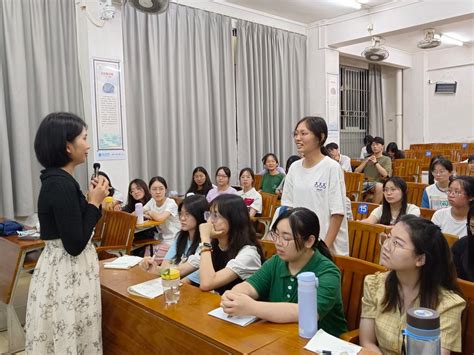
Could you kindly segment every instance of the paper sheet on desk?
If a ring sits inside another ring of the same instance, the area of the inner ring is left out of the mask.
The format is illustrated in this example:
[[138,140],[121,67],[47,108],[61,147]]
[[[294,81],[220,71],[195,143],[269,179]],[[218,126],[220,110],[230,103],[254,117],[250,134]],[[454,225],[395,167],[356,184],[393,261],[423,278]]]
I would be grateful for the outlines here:
[[327,333],[324,330],[320,329],[318,331],[308,343],[306,344],[305,349],[309,350],[313,352],[322,352],[322,350],[327,350],[331,351],[333,355],[339,355],[343,353],[348,355],[357,354],[362,348],[359,346],[345,341],[335,337]]
[[163,294],[164,292],[161,278],[158,278],[142,283],[128,287],[127,291],[131,294],[151,299],[155,298]]
[[208,313],[210,315],[218,318],[232,323],[241,326],[246,326],[252,323],[257,320],[257,317],[253,316],[230,316],[224,312],[222,307],[213,310]]
[[135,266],[140,263],[140,261],[144,258],[142,258],[138,256],[125,255],[116,259],[111,262],[107,262],[103,264],[104,268],[121,269],[130,269],[130,268]]

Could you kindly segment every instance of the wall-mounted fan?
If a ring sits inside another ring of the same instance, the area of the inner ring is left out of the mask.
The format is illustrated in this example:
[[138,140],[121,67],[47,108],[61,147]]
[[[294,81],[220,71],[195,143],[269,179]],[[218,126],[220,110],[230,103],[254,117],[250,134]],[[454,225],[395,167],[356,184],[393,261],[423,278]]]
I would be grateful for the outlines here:
[[[389,57],[389,52],[381,45],[384,43],[384,39],[380,36],[372,36],[371,41],[371,46],[365,48],[361,55],[370,61],[381,61]],[[373,26],[374,25],[370,24],[367,29],[370,35],[372,35]]]
[[169,5],[169,0],[128,0],[128,3],[137,9],[144,12],[151,13],[162,13],[166,11],[168,9]]

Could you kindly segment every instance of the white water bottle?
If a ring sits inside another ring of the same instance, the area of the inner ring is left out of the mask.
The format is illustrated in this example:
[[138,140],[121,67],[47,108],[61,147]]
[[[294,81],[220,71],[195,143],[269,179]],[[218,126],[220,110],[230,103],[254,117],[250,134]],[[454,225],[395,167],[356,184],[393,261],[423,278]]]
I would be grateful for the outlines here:
[[143,224],[144,222],[143,208],[143,204],[141,203],[136,203],[135,206],[135,213],[137,216],[137,224]]
[[313,272],[303,272],[297,276],[298,282],[298,296],[299,328],[299,336],[305,338],[312,338],[316,333],[318,329],[317,297],[318,279]]

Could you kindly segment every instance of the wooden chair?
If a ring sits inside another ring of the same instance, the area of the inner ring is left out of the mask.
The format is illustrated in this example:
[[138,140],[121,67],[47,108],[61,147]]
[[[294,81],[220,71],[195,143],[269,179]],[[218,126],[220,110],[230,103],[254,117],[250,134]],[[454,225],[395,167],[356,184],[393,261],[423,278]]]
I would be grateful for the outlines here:
[[119,256],[130,253],[132,245],[134,234],[137,218],[137,216],[120,211],[105,211],[103,218],[104,218],[101,228],[98,232],[101,237],[100,240],[100,245],[96,249],[98,253],[104,252]]
[[469,176],[469,168],[468,163],[454,163],[453,165],[454,171],[457,177],[458,176],[465,175]]
[[273,217],[273,213],[278,205],[279,204],[278,199],[278,195],[262,192],[260,192],[262,199],[262,212],[260,217],[253,217],[252,220],[256,221],[263,224],[265,229],[263,236],[267,234],[271,222]]
[[420,217],[430,220],[432,220],[431,219],[433,215],[436,210],[427,208],[421,208],[420,206]]
[[276,249],[275,244],[273,241],[269,240],[260,240],[260,243],[262,247],[264,254],[265,259],[267,260],[271,258],[272,256],[276,254]]
[[346,322],[347,320],[348,331],[339,337],[347,341],[358,343],[358,331],[362,306],[361,300],[363,295],[364,280],[367,275],[385,271],[385,268],[379,265],[352,257],[342,256],[334,256],[334,261],[341,271],[342,298]]
[[375,225],[357,221],[348,221],[349,237],[349,253],[351,257],[353,257],[370,262],[378,264],[379,263],[381,247],[380,247],[378,234],[387,232],[386,226],[377,224]]
[[451,248],[454,243],[459,240],[459,237],[456,235],[451,234],[447,233],[443,233],[443,235],[448,243],[449,247]]
[[392,161],[392,169],[394,173],[391,175],[396,176],[407,176],[415,178],[415,182],[421,181],[421,162],[417,159],[397,159]]
[[362,201],[362,195],[364,178],[364,174],[360,173],[344,172],[344,176],[346,191],[346,196],[353,201]]
[[351,203],[351,207],[354,220],[361,220],[367,218],[375,208],[379,207],[380,205],[374,203],[364,202],[358,202],[352,201]]
[[420,207],[421,205],[424,189],[429,185],[427,184],[412,182],[407,182],[407,202],[413,204]]
[[458,279],[457,282],[462,291],[464,297],[466,301],[466,307],[463,313],[462,320],[462,354],[474,354],[474,288],[474,283],[464,280]]
[[263,175],[255,175],[254,186],[254,187],[258,192],[261,188],[262,183]]

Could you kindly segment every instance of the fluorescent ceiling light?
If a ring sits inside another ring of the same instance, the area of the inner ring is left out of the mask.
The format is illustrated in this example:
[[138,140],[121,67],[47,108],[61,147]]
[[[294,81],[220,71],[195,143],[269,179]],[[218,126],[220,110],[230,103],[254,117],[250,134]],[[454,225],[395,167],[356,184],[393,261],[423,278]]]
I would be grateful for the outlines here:
[[446,44],[450,44],[459,46],[463,46],[463,41],[454,38],[444,33],[442,34],[441,35],[441,41],[445,43]]
[[443,32],[443,35],[459,41],[465,42],[469,42],[470,40],[467,38],[462,36],[457,33],[451,32]]
[[353,8],[357,9],[361,9],[361,7],[362,7],[360,2],[356,0],[336,0],[332,2],[334,2],[339,5]]

